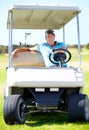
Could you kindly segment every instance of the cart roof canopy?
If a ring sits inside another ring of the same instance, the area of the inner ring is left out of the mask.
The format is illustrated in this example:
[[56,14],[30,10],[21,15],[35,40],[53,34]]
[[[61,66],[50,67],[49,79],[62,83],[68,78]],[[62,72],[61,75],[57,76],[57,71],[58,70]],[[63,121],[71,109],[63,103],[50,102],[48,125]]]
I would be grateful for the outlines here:
[[[58,6],[60,5],[55,6],[39,5],[14,5],[10,10],[9,8],[8,13],[7,28],[11,27],[10,26],[14,29],[60,29],[62,27],[72,19],[76,16],[76,14],[80,13],[81,12],[79,8],[74,6]],[[11,21],[11,18],[13,18],[12,21],[12,25],[10,25]]]

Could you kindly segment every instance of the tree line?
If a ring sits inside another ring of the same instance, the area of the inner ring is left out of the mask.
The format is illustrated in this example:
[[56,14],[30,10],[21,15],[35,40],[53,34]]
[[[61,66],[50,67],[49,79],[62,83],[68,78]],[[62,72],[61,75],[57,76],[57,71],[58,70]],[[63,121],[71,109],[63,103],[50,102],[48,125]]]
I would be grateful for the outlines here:
[[[2,45],[0,45],[0,54],[4,54],[8,53],[8,46]],[[23,46],[29,47],[33,47],[37,45],[37,44],[32,45],[28,46],[30,45],[24,45],[18,44],[20,45],[14,45],[12,46],[12,50],[13,50],[19,47],[25,47]],[[67,48],[77,48],[79,46],[76,44],[72,44],[74,45],[67,45]],[[89,49],[89,43],[86,44],[82,45],[81,44],[81,49],[85,47],[88,49]]]

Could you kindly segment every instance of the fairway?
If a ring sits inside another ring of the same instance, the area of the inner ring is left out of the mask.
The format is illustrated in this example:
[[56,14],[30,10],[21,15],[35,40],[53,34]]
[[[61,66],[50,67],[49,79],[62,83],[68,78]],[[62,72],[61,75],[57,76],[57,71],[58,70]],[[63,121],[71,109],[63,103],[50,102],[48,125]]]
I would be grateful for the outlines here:
[[[1,62],[0,67],[0,105],[1,103],[0,108],[0,130],[88,130],[89,128],[89,122],[85,123],[86,122],[78,122],[70,123],[68,120],[67,114],[65,113],[61,113],[63,112],[59,113],[55,112],[51,113],[34,113],[27,116],[27,119],[25,124],[23,125],[17,125],[19,124],[8,126],[10,125],[5,124],[4,120],[3,119],[3,107],[4,93],[4,89],[6,78],[6,68],[8,65],[8,56],[6,55],[0,55],[0,64]],[[85,78],[85,84],[84,91],[82,91],[88,95],[89,95],[89,66],[88,68],[89,64],[89,50],[88,50],[84,48],[83,48],[81,53],[82,59],[82,63],[81,68],[83,69]],[[78,59],[77,56],[77,51],[74,49],[70,49],[70,50],[72,54],[72,58],[71,60],[68,64],[68,66],[76,65],[74,66],[78,65],[77,64],[76,60]]]

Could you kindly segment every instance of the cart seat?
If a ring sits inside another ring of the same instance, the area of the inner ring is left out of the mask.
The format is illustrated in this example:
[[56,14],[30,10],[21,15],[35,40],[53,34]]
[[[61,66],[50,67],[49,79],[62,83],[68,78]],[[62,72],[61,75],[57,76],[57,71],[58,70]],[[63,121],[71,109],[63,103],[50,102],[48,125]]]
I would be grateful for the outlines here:
[[22,52],[18,54],[18,57],[14,57],[12,60],[12,65],[15,67],[27,67],[25,66],[30,67],[40,67],[45,66],[44,63],[43,58],[41,54],[37,52]]

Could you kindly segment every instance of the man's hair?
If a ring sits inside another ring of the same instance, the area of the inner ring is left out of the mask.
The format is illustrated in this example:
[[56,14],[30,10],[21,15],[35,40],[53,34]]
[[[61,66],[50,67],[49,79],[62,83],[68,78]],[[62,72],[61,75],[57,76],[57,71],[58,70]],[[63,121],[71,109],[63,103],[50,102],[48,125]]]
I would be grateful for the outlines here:
[[51,34],[55,36],[54,31],[50,29],[45,31],[45,36],[48,36],[46,35]]

